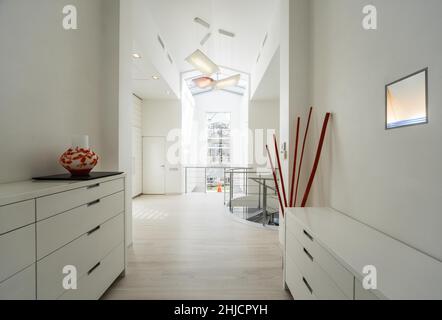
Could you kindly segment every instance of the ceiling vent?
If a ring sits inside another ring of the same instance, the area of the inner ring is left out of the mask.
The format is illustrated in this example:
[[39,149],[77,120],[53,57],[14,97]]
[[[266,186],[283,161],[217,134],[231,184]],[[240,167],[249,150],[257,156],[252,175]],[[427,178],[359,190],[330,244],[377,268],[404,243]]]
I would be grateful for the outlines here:
[[170,54],[167,54],[168,59],[171,64],[173,64],[174,63],[172,57],[171,58]]
[[262,44],[262,47],[264,47],[268,39],[268,33],[266,33]]
[[231,32],[221,29],[217,30],[219,31],[219,33],[225,36],[233,38],[235,37],[235,34]]
[[163,49],[164,50],[165,49],[165,45],[161,37],[160,37],[158,34],[157,39],[159,43]]
[[197,16],[194,20],[195,23],[199,24],[208,29],[210,29],[210,24],[204,20],[198,17]]

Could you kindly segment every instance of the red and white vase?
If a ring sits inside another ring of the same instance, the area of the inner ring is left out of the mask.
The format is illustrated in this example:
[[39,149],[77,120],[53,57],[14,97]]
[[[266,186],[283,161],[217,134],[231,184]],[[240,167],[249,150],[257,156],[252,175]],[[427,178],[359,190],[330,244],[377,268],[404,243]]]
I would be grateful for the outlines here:
[[98,164],[99,156],[89,148],[89,140],[87,136],[80,136],[78,137],[74,137],[73,140],[72,147],[69,149],[60,157],[59,162],[64,168],[70,172],[72,176],[87,176],[94,168]]

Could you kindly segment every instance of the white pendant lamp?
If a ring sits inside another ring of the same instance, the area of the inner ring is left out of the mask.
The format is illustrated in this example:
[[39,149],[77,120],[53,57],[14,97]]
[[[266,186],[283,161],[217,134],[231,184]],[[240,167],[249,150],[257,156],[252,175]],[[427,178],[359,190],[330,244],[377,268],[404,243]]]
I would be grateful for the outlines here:
[[205,75],[209,75],[220,72],[219,67],[202,52],[202,51],[198,49],[191,55],[186,59],[186,61],[198,70]]
[[239,74],[227,78],[225,79],[220,80],[216,82],[214,87],[219,90],[221,89],[225,89],[225,88],[237,86],[241,78],[241,75]]

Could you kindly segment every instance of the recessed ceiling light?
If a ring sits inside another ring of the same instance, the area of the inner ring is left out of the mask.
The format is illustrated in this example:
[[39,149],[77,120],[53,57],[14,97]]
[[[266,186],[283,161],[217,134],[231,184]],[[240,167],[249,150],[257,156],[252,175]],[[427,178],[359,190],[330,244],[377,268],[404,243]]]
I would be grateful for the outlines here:
[[137,59],[141,59],[141,55],[138,53],[133,53],[132,57],[133,55],[133,58]]
[[160,77],[155,75],[151,77],[153,78],[151,79],[155,80],[159,80],[160,78]]

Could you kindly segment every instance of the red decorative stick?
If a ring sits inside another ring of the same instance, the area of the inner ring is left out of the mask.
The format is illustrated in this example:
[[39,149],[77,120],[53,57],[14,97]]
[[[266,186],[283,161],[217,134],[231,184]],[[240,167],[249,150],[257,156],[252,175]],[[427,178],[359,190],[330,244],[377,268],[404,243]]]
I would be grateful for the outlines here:
[[299,184],[304,155],[306,143],[307,138],[312,115],[313,107],[311,107],[310,110],[308,120],[304,137],[303,145],[301,154],[298,172],[298,176],[295,191],[295,199],[294,206],[296,206],[298,195]]
[[332,113],[327,113],[325,117],[323,125],[320,139],[315,161],[306,190],[304,196],[301,207],[305,207],[308,199],[309,195],[315,176],[319,163],[325,138],[326,134],[327,128],[331,114]]
[[274,141],[276,157],[279,170],[280,178],[281,182],[281,186],[283,194],[285,207],[288,207],[287,197],[286,194],[284,180],[283,176],[282,169],[279,152],[278,144],[277,139],[275,134],[274,137]]
[[300,117],[298,117],[297,122],[296,140],[295,143],[295,151],[293,168],[293,172],[291,186],[290,206],[291,207],[295,206],[294,205],[293,201],[294,201],[295,180],[296,178],[296,169],[298,153],[299,142],[300,122]]
[[271,156],[270,149],[269,151],[268,145],[266,145],[266,149],[268,154],[270,165],[271,163],[272,172],[275,184],[279,202],[282,212],[284,218],[284,214],[285,208],[282,203],[281,195],[280,193],[279,186],[276,173]]

